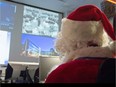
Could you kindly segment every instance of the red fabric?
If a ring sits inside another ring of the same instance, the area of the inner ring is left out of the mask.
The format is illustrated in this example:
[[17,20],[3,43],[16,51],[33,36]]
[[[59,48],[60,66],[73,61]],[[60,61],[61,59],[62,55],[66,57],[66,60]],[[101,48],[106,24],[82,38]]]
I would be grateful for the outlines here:
[[68,15],[67,19],[78,21],[97,21],[101,20],[103,25],[106,32],[112,39],[112,40],[116,40],[116,36],[115,36],[113,27],[110,23],[108,19],[104,13],[95,6],[93,5],[84,5],[86,6],[82,6],[78,8]]
[[103,60],[99,59],[87,59],[89,60],[85,59],[79,59],[81,60],[76,60],[60,65],[59,67],[49,74],[49,75],[46,79],[45,83],[95,83],[96,81],[97,76],[99,67],[100,67],[100,65]]

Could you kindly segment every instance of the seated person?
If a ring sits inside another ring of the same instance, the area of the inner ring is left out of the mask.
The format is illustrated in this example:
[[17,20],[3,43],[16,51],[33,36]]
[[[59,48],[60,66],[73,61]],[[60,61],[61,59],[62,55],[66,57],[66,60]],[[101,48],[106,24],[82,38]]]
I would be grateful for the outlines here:
[[112,58],[108,58],[108,59],[104,61],[101,65],[99,69],[99,71],[96,82],[99,83],[115,83],[115,78],[116,78],[115,76],[115,72],[116,68],[115,67],[116,59]]
[[[84,5],[86,6],[82,6],[76,9],[67,16],[67,18],[64,18],[62,21],[61,30],[59,33],[55,44],[56,50],[60,55],[61,59],[63,62],[63,63],[53,70],[47,77],[45,81],[45,83],[96,83],[96,81],[98,73],[99,68],[103,62],[107,59],[114,58],[116,48],[114,44],[116,43],[116,37],[114,33],[114,30],[108,19],[104,13],[97,7],[93,5]],[[112,41],[111,45],[110,42],[110,41]]]

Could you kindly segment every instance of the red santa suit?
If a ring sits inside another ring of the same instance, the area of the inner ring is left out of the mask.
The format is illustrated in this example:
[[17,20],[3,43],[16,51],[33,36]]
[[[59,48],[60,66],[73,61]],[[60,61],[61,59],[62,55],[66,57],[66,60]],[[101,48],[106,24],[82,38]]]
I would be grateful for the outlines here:
[[[86,5],[78,8],[68,15],[66,19],[65,17],[62,21],[61,31],[60,32],[57,39],[56,44],[56,50],[65,57],[63,59],[64,63],[60,65],[49,74],[45,81],[45,83],[96,83],[97,78],[101,64],[106,60],[110,58],[113,58],[113,56],[115,53],[115,48],[116,48],[114,44],[116,39],[112,25],[110,23],[104,13],[95,6],[91,5]],[[109,45],[108,42],[109,38],[105,36],[103,35],[105,35],[109,36],[112,40],[112,44]]]

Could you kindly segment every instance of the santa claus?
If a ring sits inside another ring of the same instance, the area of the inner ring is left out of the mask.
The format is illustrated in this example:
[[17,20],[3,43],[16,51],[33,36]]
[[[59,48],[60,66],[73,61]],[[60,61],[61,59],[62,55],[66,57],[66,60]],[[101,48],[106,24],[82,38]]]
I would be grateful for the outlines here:
[[105,60],[114,58],[116,49],[115,42],[116,44],[116,37],[114,33],[114,30],[108,19],[104,13],[97,7],[93,5],[84,5],[86,6],[82,6],[76,9],[72,12],[65,18],[62,19],[61,31],[59,33],[55,44],[56,50],[59,54],[63,62],[64,63],[60,65],[51,72],[46,79],[45,83],[96,83],[97,76],[101,65]]

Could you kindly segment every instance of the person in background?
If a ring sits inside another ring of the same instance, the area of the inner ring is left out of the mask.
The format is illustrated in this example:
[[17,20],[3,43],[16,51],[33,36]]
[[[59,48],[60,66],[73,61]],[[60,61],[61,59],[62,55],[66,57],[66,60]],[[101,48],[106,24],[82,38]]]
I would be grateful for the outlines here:
[[61,60],[64,62],[61,64],[56,68],[50,72],[45,81],[45,83],[96,83],[98,72],[100,65],[107,59],[114,58],[116,49],[115,42],[116,44],[116,36],[115,36],[113,27],[106,16],[99,8],[94,5],[83,5],[85,6],[81,6],[70,13],[67,17],[62,19],[61,30],[59,33],[55,43],[56,51],[60,54]]
[[39,83],[39,67],[35,70],[34,77],[34,83]]

